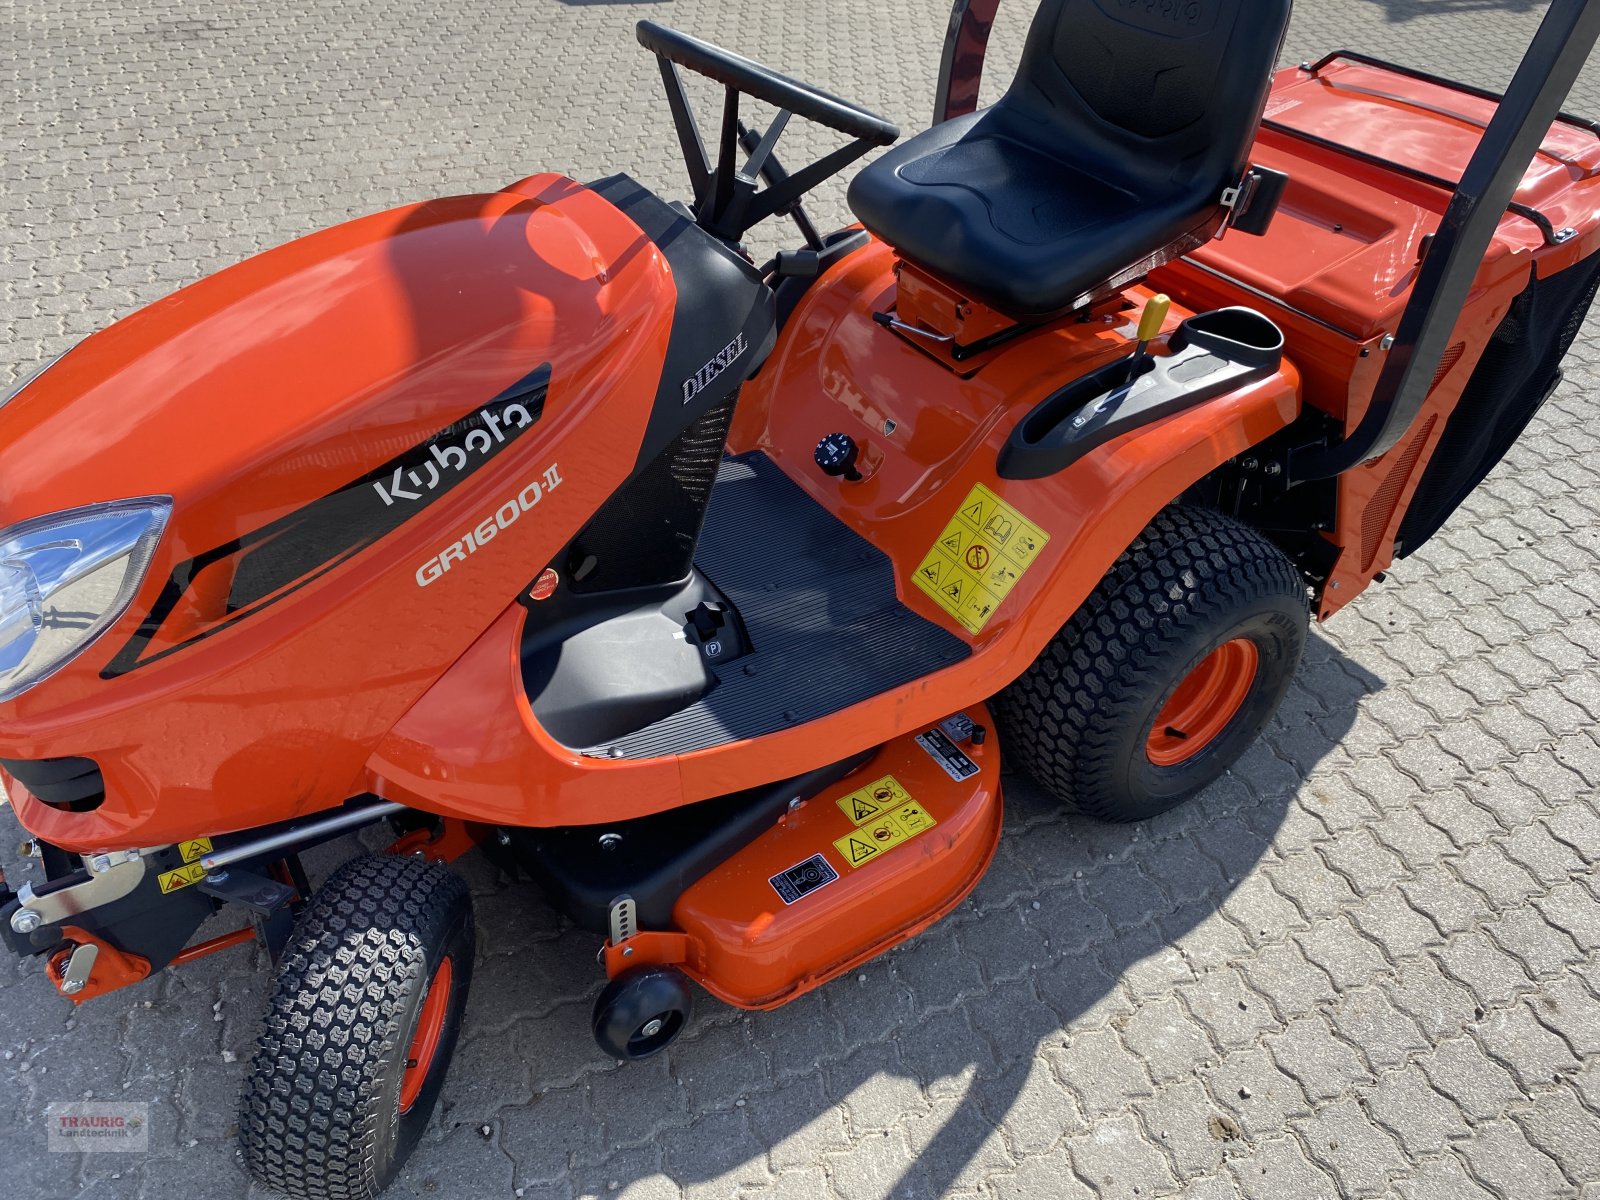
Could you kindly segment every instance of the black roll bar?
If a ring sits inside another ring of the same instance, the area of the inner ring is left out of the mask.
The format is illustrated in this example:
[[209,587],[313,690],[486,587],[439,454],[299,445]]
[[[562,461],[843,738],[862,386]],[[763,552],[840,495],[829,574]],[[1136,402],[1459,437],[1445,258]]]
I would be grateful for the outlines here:
[[934,124],[976,111],[988,41],[1000,0],[954,0],[942,55],[933,116]]

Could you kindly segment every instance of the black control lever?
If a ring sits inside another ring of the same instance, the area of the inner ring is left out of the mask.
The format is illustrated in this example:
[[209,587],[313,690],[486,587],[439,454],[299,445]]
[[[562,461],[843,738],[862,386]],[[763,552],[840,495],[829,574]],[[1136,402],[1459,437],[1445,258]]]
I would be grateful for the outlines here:
[[[815,225],[804,210],[801,202],[798,198],[778,212],[792,218],[809,248],[819,251],[824,249],[824,243]],[[758,168],[761,177],[769,187],[779,187],[788,181],[789,173],[783,168],[769,148]],[[740,144],[747,154],[755,155],[763,140],[762,135],[740,121],[738,127]]]

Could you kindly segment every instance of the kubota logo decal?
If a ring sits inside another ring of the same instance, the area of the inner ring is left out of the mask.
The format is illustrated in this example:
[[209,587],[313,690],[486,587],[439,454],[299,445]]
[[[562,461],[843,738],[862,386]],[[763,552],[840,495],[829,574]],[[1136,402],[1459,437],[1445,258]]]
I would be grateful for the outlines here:
[[[168,656],[228,628],[299,590],[364,550],[466,480],[541,420],[551,379],[551,365],[546,363],[468,414],[382,464],[291,513],[177,565],[140,628],[100,673],[109,680]],[[146,653],[158,639],[161,647]]]
[[459,446],[437,439],[425,445],[430,457],[410,469],[403,464],[395,466],[391,478],[374,482],[372,486],[385,505],[390,507],[398,500],[418,502],[439,488],[441,481],[448,481],[452,473],[459,475],[468,468],[472,455],[486,457],[517,432],[530,426],[536,420],[526,405],[513,397],[496,411],[487,407],[450,429],[472,426]]

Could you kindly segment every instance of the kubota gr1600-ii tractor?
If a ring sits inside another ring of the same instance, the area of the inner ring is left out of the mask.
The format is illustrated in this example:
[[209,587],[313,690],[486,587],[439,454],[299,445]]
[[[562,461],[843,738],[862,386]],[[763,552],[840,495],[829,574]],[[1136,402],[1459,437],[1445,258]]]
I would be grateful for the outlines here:
[[[801,198],[899,132],[863,108],[694,38],[644,21],[691,177],[686,203],[657,196],[624,173],[584,184],[554,174],[354,220],[252,258],[111,325],[66,353],[0,406],[0,770],[42,875],[0,893],[0,932],[76,1002],[254,936],[277,967],[241,1116],[245,1160],[256,1177],[297,1197],[371,1197],[391,1179],[427,1124],[460,1027],[476,937],[467,888],[445,864],[473,847],[540,882],[556,907],[604,940],[593,1031],[604,1053],[627,1060],[660,1052],[686,1026],[694,987],[744,1009],[774,1008],[915,934],[959,903],[983,873],[999,839],[1001,754],[1082,813],[1124,822],[1164,811],[1215,780],[1260,733],[1296,671],[1311,614],[1327,618],[1431,536],[1502,455],[1550,392],[1600,279],[1600,127],[1558,111],[1600,30],[1600,2],[1556,0],[1504,97],[1347,52],[1274,73],[1290,0],[1043,0],[1005,96],[978,110],[977,85],[995,0],[959,0],[952,15],[934,127],[879,156],[850,183],[856,226],[820,232]],[[386,820],[391,852],[354,858],[313,891],[299,861],[306,847]],[[836,130],[845,145],[808,166],[784,170],[774,148],[795,117]],[[686,98],[683,71],[720,83],[727,98],[709,148]],[[751,226],[791,216],[800,245],[760,265],[742,245]],[[191,945],[199,925],[224,906],[240,915],[240,932]],[[740,103],[753,97],[779,115],[747,128]]]

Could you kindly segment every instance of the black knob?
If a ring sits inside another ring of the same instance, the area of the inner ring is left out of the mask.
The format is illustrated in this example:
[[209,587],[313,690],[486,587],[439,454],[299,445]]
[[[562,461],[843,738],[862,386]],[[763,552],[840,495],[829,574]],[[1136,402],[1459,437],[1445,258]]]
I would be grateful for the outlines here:
[[832,433],[823,438],[817,445],[814,455],[818,467],[829,477],[842,477],[852,482],[862,480],[862,476],[855,468],[859,449],[854,439],[845,433]]

